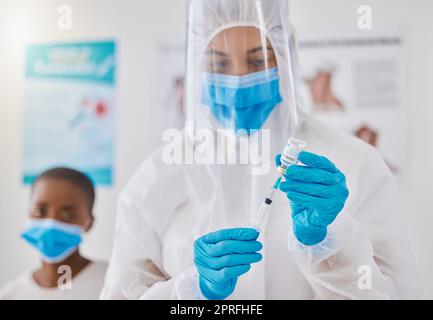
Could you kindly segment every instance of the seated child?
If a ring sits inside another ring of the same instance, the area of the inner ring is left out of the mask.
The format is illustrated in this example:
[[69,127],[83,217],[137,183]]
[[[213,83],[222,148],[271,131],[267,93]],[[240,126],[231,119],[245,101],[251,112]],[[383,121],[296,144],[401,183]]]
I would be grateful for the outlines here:
[[92,183],[88,177],[77,171],[65,168],[55,168],[40,174],[32,185],[31,196],[30,220],[26,229],[20,236],[40,253],[41,261],[41,266],[36,270],[30,272],[9,283],[0,290],[0,299],[39,299],[43,300],[92,299],[98,299],[99,293],[103,285],[107,264],[102,262],[92,262],[81,255],[79,249],[83,234],[91,229],[94,219],[92,211],[95,198],[95,191]]

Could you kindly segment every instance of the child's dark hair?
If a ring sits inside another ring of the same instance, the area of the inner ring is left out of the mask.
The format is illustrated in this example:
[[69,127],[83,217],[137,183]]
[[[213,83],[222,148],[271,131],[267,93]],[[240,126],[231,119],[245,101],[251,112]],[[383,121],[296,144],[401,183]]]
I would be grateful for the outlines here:
[[81,189],[85,193],[88,203],[89,213],[92,214],[93,207],[95,199],[95,191],[93,183],[90,178],[85,175],[85,174],[73,169],[61,167],[57,167],[45,171],[38,176],[34,182],[32,187],[34,187],[38,181],[49,178],[63,180],[67,181],[73,184]]

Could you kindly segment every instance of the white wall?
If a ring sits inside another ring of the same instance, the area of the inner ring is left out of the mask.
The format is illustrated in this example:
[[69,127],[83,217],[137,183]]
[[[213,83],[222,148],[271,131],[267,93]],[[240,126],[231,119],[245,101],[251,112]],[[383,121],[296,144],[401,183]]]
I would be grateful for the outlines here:
[[[106,260],[110,254],[115,213],[116,195],[137,166],[156,145],[159,138],[152,122],[152,115],[158,106],[153,105],[156,55],[156,46],[161,43],[173,42],[178,43],[184,40],[184,2],[180,0],[145,1],[141,0],[60,0],[22,0],[12,1],[0,0],[0,220],[0,286],[8,279],[21,273],[37,262],[36,254],[17,237],[25,222],[29,191],[20,184],[21,160],[21,125],[23,90],[23,44],[27,41],[87,40],[113,38],[117,40],[119,49],[118,73],[115,176],[116,182],[114,188],[99,189],[96,210],[97,221],[95,229],[89,237],[85,250],[89,256]],[[433,2],[426,0],[371,0],[367,3],[353,0],[292,0],[292,18],[298,30],[349,29],[356,26],[356,9],[361,3],[373,6],[374,26],[406,26],[410,33],[410,136],[411,140],[410,185],[409,192],[402,195],[408,214],[408,219],[414,246],[421,267],[425,274],[426,296],[433,299],[433,276],[427,272],[433,269],[433,252],[429,247],[433,242],[433,234],[430,230],[433,220],[433,206],[429,197],[433,189],[428,183],[433,180],[433,144],[430,139],[432,135],[433,101],[430,76],[433,72],[433,41],[431,34],[433,27]],[[57,7],[65,2],[72,6],[73,14],[73,29],[69,31],[57,30]]]

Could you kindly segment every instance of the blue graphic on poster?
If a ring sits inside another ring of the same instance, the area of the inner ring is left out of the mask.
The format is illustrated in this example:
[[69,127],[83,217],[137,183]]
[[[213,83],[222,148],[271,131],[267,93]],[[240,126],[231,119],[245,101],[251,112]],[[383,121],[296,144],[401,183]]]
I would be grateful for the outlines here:
[[24,109],[23,124],[23,182],[28,185],[44,170],[59,166],[77,169],[85,173],[98,185],[111,185],[113,181],[113,152],[116,69],[116,42],[104,42],[74,43],[34,45],[28,46],[26,52]]

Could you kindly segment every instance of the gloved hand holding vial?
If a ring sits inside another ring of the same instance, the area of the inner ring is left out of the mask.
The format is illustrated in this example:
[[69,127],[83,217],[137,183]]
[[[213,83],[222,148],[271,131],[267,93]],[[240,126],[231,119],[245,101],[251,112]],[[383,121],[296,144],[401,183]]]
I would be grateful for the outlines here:
[[264,202],[260,206],[252,221],[250,225],[258,230],[260,230],[263,222],[271,210],[271,206],[279,188],[281,181],[285,174],[286,170],[289,166],[298,164],[298,158],[301,151],[305,148],[306,144],[304,141],[297,139],[293,138],[289,138],[281,156],[281,160],[277,170],[282,176],[278,178],[273,187],[269,191],[266,196]]

